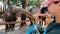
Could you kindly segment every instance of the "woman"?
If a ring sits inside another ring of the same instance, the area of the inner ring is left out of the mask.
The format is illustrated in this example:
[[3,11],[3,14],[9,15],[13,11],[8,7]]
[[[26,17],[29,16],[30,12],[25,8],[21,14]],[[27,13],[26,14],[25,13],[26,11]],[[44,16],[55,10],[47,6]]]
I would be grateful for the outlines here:
[[[49,22],[49,23],[46,30],[46,34],[60,34],[59,30],[60,32],[60,0],[46,0],[48,1],[45,0],[42,4],[43,6],[47,6],[48,7],[48,11],[51,16],[55,16],[55,21],[53,21]],[[44,16],[42,15],[40,15],[40,16]],[[39,17],[39,13],[38,15]],[[45,16],[47,16],[46,14]]]

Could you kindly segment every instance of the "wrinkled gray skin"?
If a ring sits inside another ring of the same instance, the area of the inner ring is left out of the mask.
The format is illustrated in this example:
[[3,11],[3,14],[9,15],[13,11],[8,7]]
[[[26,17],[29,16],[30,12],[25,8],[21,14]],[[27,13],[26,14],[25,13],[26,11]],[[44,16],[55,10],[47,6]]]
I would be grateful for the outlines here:
[[[40,14],[40,9],[37,7],[33,7],[29,10],[30,14],[31,12],[33,16],[35,14]],[[32,25],[33,24],[32,21],[30,25]],[[35,22],[36,22],[36,18],[35,17],[35,21],[34,24]],[[32,19],[30,18],[29,18],[30,20]]]
[[[15,5],[11,5],[9,6],[8,7],[4,13],[4,17],[3,15],[4,19],[10,18],[8,17],[14,17],[15,15],[16,18],[17,12],[13,6]],[[14,16],[13,16],[13,15],[14,15]]]
[[[21,9],[15,5],[9,5],[5,12],[4,11],[3,20],[5,20],[5,22],[12,22],[17,20],[17,13],[19,12],[29,17],[34,20],[34,18],[31,13],[23,9]],[[6,25],[6,30],[13,29],[14,29],[15,24],[14,26],[14,24],[9,24],[11,25]]]
[[40,14],[41,13],[39,8],[37,7],[32,7],[30,10],[30,11],[33,15],[36,14]]
[[[16,12],[14,7],[13,6],[15,5],[12,5],[8,6],[8,7],[4,13],[3,16],[4,14],[3,18],[5,21],[6,22],[12,22],[17,20],[17,10]],[[10,29],[13,30],[14,30],[14,28],[15,24],[13,24],[7,25],[9,24],[5,25],[5,31],[9,31]],[[13,8],[14,8],[14,9],[13,10]]]
[[[16,14],[15,17],[19,11],[21,13],[32,19],[34,19],[34,18],[30,12],[25,10],[26,9],[22,9],[18,7],[15,5],[10,5],[4,13],[4,19],[8,16],[6,15],[11,16],[12,16],[13,13]],[[12,6],[12,10],[11,8]],[[12,13],[12,14],[11,15],[11,13]]]

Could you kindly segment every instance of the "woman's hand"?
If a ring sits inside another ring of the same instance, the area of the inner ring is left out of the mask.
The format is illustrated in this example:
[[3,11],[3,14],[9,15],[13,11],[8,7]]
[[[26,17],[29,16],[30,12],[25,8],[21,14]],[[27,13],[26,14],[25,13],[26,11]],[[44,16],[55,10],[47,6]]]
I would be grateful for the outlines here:
[[45,20],[47,25],[47,22],[49,24],[51,20],[51,15],[49,14],[36,14],[32,16],[36,19],[38,20],[36,21],[40,20],[37,18],[40,16],[47,18]]

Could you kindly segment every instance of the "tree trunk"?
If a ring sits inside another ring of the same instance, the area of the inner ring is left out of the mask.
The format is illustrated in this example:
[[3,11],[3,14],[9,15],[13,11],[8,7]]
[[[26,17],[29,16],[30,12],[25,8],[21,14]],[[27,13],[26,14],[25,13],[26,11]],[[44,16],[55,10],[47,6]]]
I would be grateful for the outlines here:
[[[22,8],[25,9],[26,7],[26,0],[22,0]],[[21,16],[21,20],[26,20],[26,17],[23,13]],[[22,26],[26,24],[25,22],[22,22],[21,25]]]
[[16,5],[17,7],[18,0],[16,0]]
[[6,1],[8,1],[7,3],[9,6],[9,0]]
[[37,0],[38,6],[40,9],[41,1],[40,0]]

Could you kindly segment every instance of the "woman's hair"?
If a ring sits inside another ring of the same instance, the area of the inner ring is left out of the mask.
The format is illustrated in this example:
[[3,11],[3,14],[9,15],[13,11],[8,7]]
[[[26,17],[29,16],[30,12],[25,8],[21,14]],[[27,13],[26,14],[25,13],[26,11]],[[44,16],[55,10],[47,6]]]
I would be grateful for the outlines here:
[[42,7],[41,12],[41,14],[46,13],[48,11],[48,7]]

